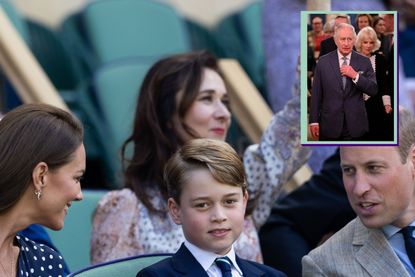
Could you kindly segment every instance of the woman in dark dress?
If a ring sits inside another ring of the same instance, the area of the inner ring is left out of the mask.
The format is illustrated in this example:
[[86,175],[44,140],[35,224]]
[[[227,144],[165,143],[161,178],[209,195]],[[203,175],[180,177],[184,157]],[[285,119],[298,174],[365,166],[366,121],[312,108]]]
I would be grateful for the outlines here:
[[369,27],[365,27],[358,33],[355,45],[357,51],[370,59],[374,72],[375,70],[378,89],[377,95],[369,97],[364,95],[369,124],[369,132],[367,138],[370,141],[389,141],[393,140],[393,114],[392,110],[393,104],[393,85],[387,81],[387,64],[386,59],[382,52],[379,52],[380,42],[373,28]]
[[62,256],[51,248],[43,244],[39,244],[17,233],[32,224],[40,224],[55,230],[61,229],[64,224],[64,219],[72,202],[82,200],[82,193],[80,187],[80,179],[85,170],[85,151],[83,143],[83,128],[80,122],[69,113],[60,109],[44,104],[26,104],[18,107],[6,114],[0,121],[0,226],[0,276],[64,276],[64,262]]

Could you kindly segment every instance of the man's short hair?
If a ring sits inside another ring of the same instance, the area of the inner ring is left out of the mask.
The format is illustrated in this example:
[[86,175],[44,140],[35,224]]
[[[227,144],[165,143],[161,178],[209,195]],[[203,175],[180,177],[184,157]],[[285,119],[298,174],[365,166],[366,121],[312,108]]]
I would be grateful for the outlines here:
[[352,32],[354,36],[354,38],[356,38],[356,34],[354,26],[350,24],[346,23],[341,23],[335,26],[334,34],[334,38],[336,39],[339,31],[346,28],[349,28]]
[[399,112],[399,141],[398,150],[402,163],[406,163],[409,153],[412,147],[415,143],[415,118],[408,110],[401,108]]

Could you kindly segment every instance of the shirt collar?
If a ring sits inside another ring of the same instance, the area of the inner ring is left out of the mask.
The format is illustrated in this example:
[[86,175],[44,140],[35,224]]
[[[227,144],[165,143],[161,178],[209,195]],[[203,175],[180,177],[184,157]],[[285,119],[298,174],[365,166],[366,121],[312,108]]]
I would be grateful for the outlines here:
[[[208,251],[202,249],[196,246],[185,239],[184,244],[195,258],[201,265],[206,272],[212,265],[218,257],[223,257],[223,255],[219,255],[215,253]],[[242,276],[243,274],[236,261],[236,255],[232,244],[231,250],[224,256],[228,257],[231,261],[233,265],[240,274]]]
[[[402,228],[397,227],[393,225],[387,225],[382,227],[382,230],[385,235],[385,236],[388,240],[394,235],[399,232]],[[415,221],[408,225],[411,226],[415,226]]]
[[[342,58],[343,56],[339,51],[338,49],[337,51],[338,55],[338,59],[342,62],[343,62]],[[346,54],[347,59],[349,62],[350,64],[351,56],[352,52],[350,52],[347,56]]]

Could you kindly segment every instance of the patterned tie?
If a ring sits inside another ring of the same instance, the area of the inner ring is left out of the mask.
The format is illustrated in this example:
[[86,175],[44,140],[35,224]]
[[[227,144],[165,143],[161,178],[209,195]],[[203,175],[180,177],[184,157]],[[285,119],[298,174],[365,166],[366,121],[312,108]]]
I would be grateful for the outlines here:
[[413,266],[415,266],[415,239],[412,234],[415,228],[414,226],[408,226],[400,230],[403,235],[405,244],[406,251],[409,258]]
[[223,277],[232,277],[231,268],[232,263],[229,258],[225,256],[226,257],[220,257],[215,260],[216,264],[220,269]]
[[[347,77],[343,75],[342,78],[342,87],[344,91],[346,84],[346,79]],[[348,57],[344,56],[341,58],[343,61],[342,66],[347,65],[347,58]]]

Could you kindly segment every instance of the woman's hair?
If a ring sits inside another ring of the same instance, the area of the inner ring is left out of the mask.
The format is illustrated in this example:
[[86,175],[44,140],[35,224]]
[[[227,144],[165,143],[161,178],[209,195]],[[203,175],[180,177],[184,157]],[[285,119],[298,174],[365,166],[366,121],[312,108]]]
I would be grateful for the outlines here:
[[215,180],[221,183],[241,188],[243,193],[247,192],[246,178],[243,164],[240,157],[230,145],[223,141],[212,139],[194,139],[188,141],[170,158],[165,167],[164,174],[164,181],[168,191],[168,196],[173,198],[179,205],[183,187],[188,182],[189,173],[198,169],[208,169]]
[[[217,59],[210,53],[206,51],[197,51],[168,57],[156,62],[150,69],[146,76],[140,89],[132,133],[122,146],[122,156],[125,179],[125,187],[130,188],[150,211],[159,212],[151,203],[150,191],[155,190],[160,192],[162,197],[167,199],[167,189],[163,183],[163,169],[167,161],[182,143],[175,129],[172,119],[176,114],[184,128],[190,135],[196,138],[191,129],[182,123],[184,117],[198,95],[203,76],[204,69],[208,68],[218,72]],[[132,158],[128,159],[127,147],[130,143],[134,145]],[[181,97],[178,105],[175,104],[179,92]]]
[[355,44],[356,50],[359,52],[361,52],[361,48],[363,40],[365,39],[369,39],[373,41],[374,41],[374,45],[373,52],[379,49],[381,44],[374,29],[371,27],[367,26],[367,27],[362,28],[357,35],[356,41]]
[[332,19],[328,21],[324,24],[323,29],[324,33],[329,34],[332,36],[334,32],[335,22],[335,21],[336,20]]
[[372,26],[375,30],[375,28],[380,21],[385,21],[382,17],[378,16],[377,16],[375,17],[374,17]]
[[83,139],[83,128],[79,120],[64,110],[45,104],[24,104],[8,112],[0,121],[0,203],[0,213],[5,211],[16,203],[22,196],[31,183],[33,170],[39,162],[45,162],[48,166],[49,170],[55,170],[68,163],[73,159],[73,154],[82,143]]

